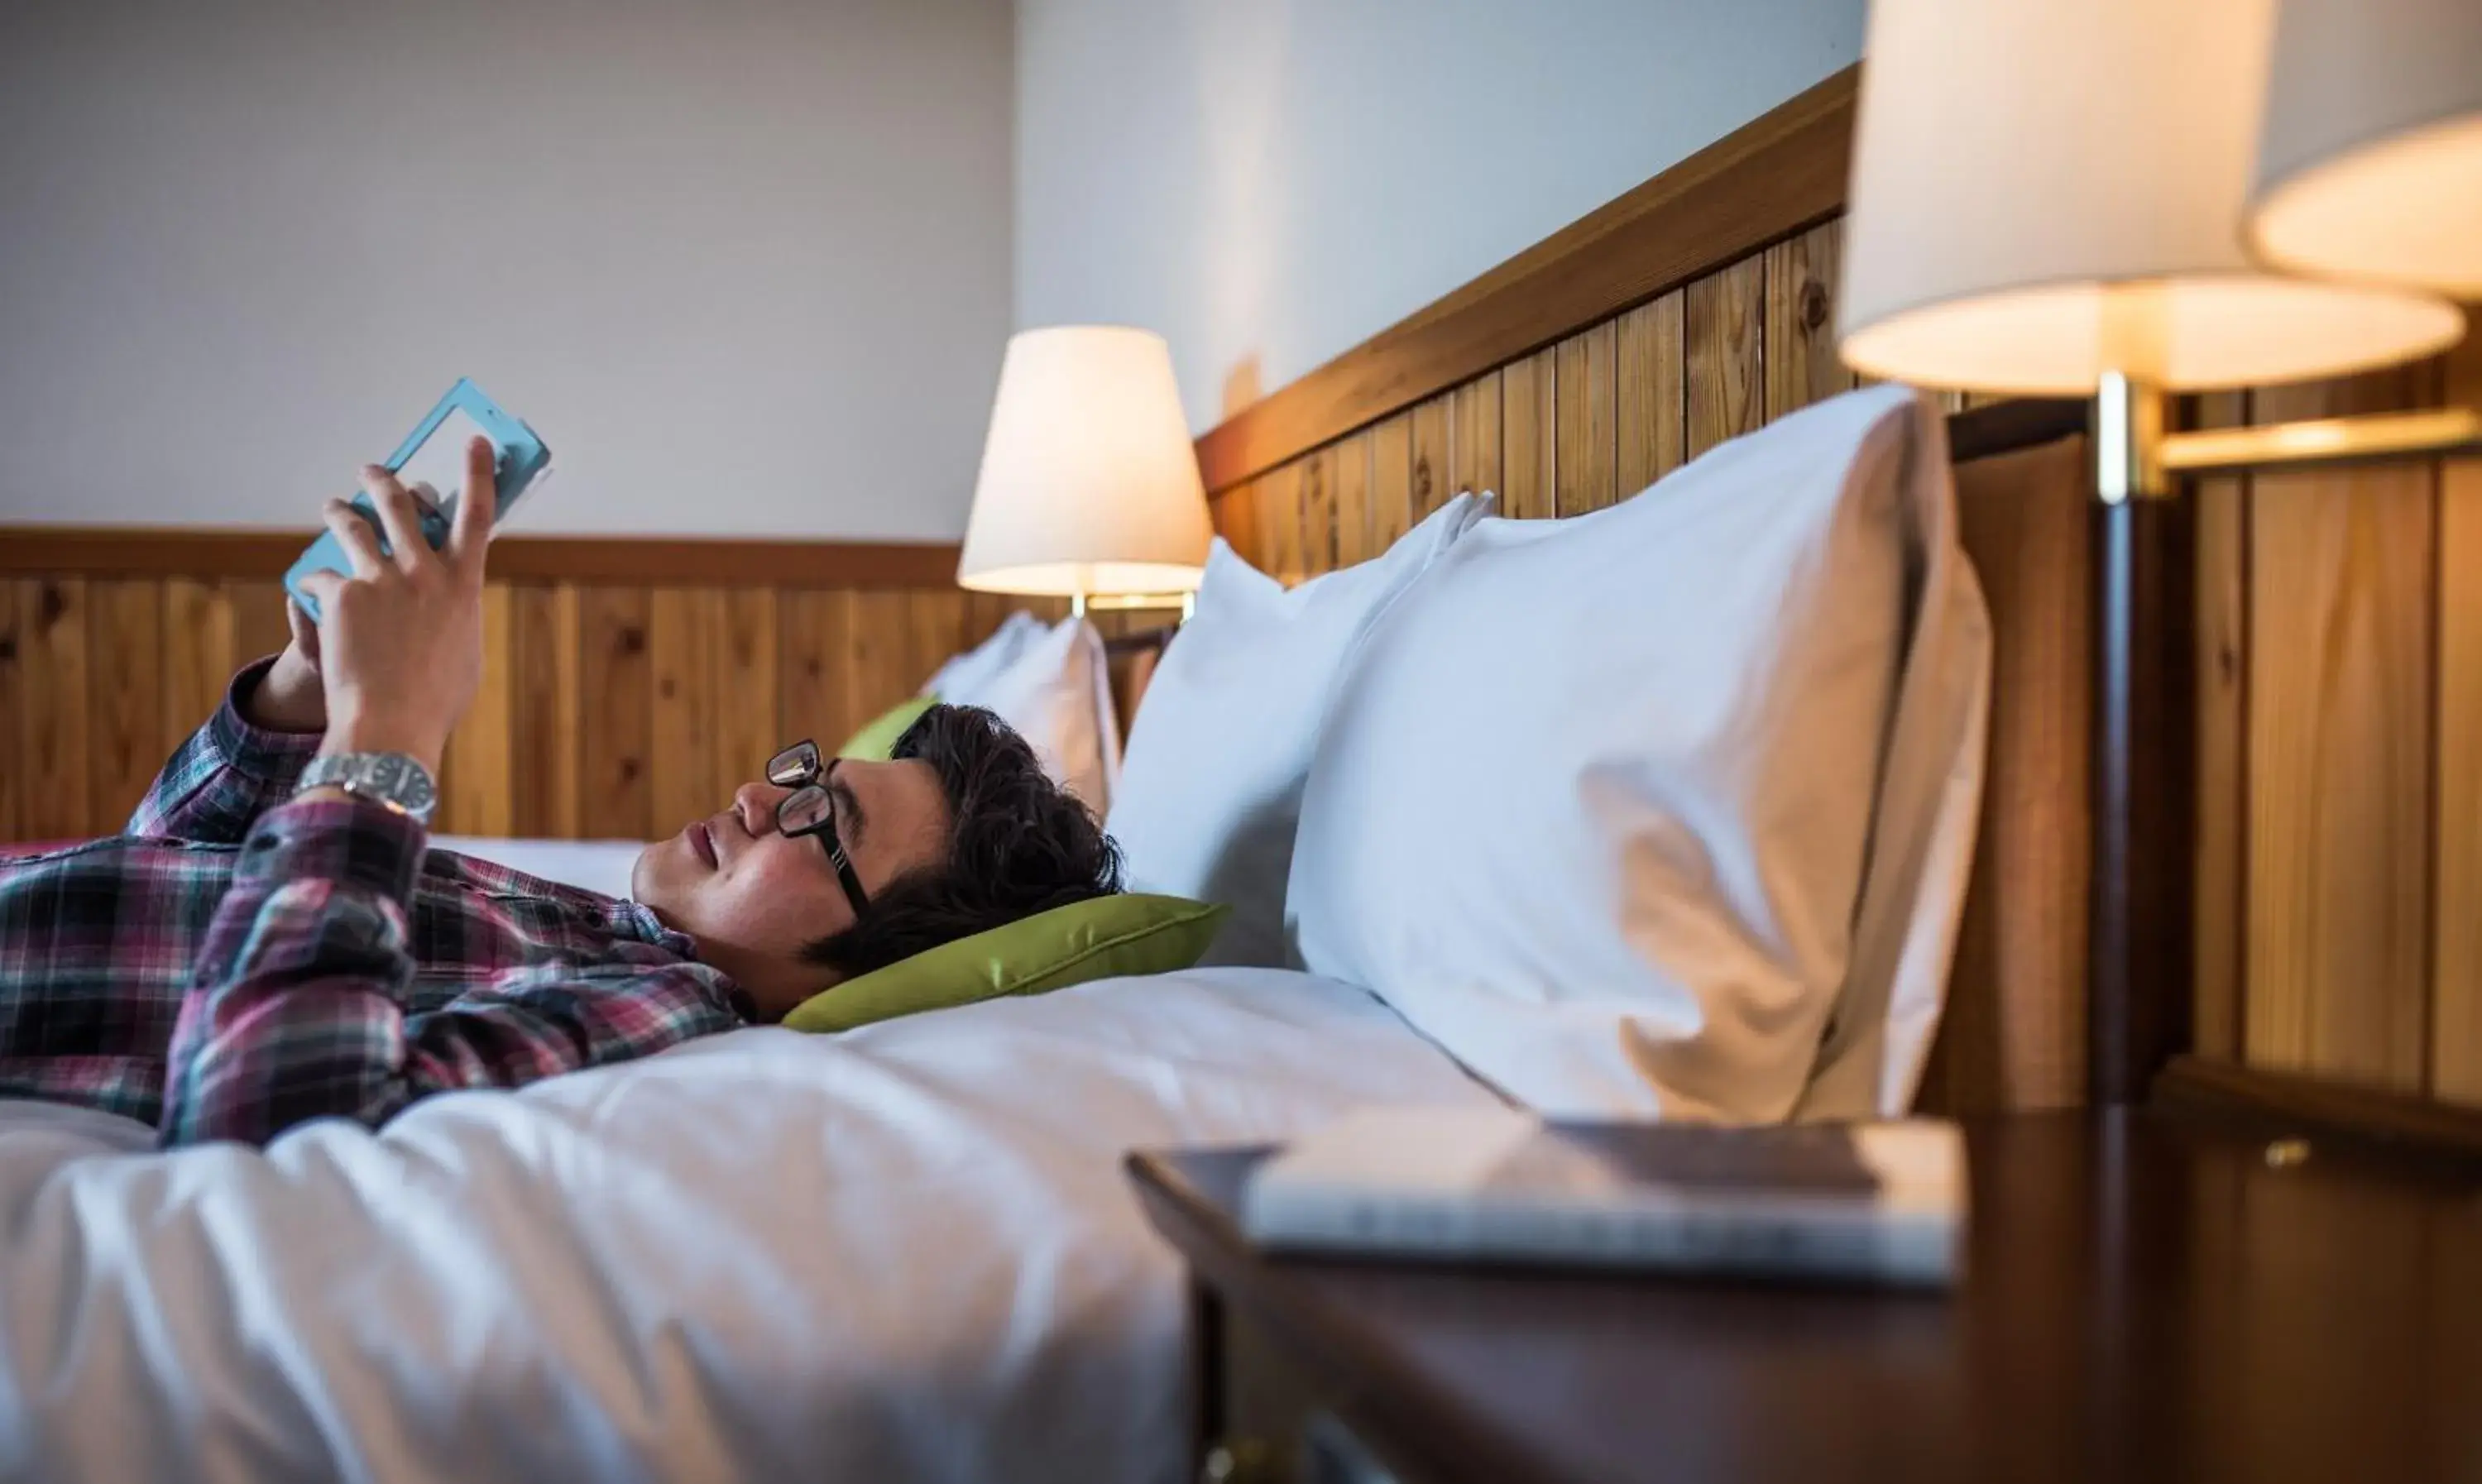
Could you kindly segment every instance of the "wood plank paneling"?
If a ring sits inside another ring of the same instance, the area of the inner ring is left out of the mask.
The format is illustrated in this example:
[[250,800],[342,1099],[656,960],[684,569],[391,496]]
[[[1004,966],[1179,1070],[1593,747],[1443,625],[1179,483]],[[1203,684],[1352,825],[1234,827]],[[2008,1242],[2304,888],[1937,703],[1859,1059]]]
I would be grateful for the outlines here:
[[[744,589],[726,593],[719,652],[716,656],[718,707],[714,767],[708,783],[714,808],[723,808],[741,782],[760,778],[766,760],[791,739],[779,731],[779,593],[766,589]],[[989,636],[986,629],[964,639],[962,617],[959,649]],[[961,617],[972,610],[966,594],[956,595]]]
[[1386,550],[1411,527],[1413,492],[1412,418],[1409,412],[1387,419],[1369,431],[1372,452],[1370,491],[1368,501],[1370,516],[1369,550],[1374,553]]
[[1609,321],[1563,340],[1555,348],[1555,444],[1554,457],[1555,509],[1559,515],[1573,515],[1607,507],[1617,499],[1615,469],[1617,443],[1614,412],[1615,385],[1614,326]]
[[1555,411],[1556,373],[1554,350],[1548,349],[1502,367],[1502,515],[1518,518],[1546,518],[1556,515]]
[[650,599],[646,589],[583,587],[576,590],[579,628],[579,724],[574,782],[579,821],[590,837],[650,838],[654,821],[651,775],[652,669],[648,639]]
[[[2438,731],[2435,749],[2436,869],[2434,887],[2433,1022],[2431,1028],[2429,1081],[2434,1097],[2482,1104],[2482,458],[2466,458],[2442,464],[2438,576]],[[2482,407],[2482,314],[2469,314],[2469,337],[2446,360],[2445,400],[2456,406]]]
[[447,747],[437,829],[499,836],[515,834],[514,761],[515,747],[515,642],[513,595],[509,585],[493,582],[486,586],[483,600],[483,668],[474,702],[452,734]]
[[261,580],[238,580],[225,583],[224,592],[233,615],[236,666],[281,652],[290,644],[291,636],[286,610],[290,600],[277,582]]
[[91,824],[124,822],[170,755],[164,741],[163,592],[152,580],[115,579],[89,583],[89,652],[92,675],[88,736],[90,795],[87,816]]
[[1766,393],[1765,415],[1769,421],[1798,409],[1853,388],[1856,380],[1836,355],[1835,295],[1839,281],[1843,222],[1839,218],[1780,242],[1766,251],[1764,361]]
[[514,832],[525,835],[564,837],[581,836],[577,778],[580,716],[578,642],[583,631],[576,587],[525,583],[511,592],[512,701],[511,811]]
[[238,668],[234,618],[229,597],[215,581],[181,577],[167,579],[163,585],[162,617],[163,683],[162,713],[165,739],[173,747],[215,713],[233,672]]
[[[577,583],[615,586],[754,584],[779,587],[937,588],[953,582],[961,548],[952,543],[722,538],[533,536],[518,534],[496,539],[490,547],[489,577],[509,583]],[[77,527],[47,525],[0,526],[0,575],[73,573],[90,577],[211,576],[274,584],[310,543],[316,532],[243,532],[187,527]]]
[[1292,463],[1302,516],[1304,574],[1313,576],[1332,570],[1339,564],[1339,552],[1350,551],[1356,553],[1341,560],[1358,561],[1368,535],[1363,530],[1346,532],[1339,529],[1339,516],[1331,480],[1332,456],[1327,449],[1313,450]]
[[[2200,1054],[2231,1060],[2240,1055],[2244,994],[2247,780],[2248,508],[2245,477],[2198,480],[2194,493],[2197,620],[2193,667],[2197,711],[2193,1045]],[[2200,398],[2200,427],[2231,426],[2248,421],[2247,393],[2233,392]]]
[[13,720],[19,731],[20,827],[26,837],[42,840],[89,837],[118,828],[118,819],[99,829],[90,802],[90,689],[86,581],[73,578],[37,578],[17,583],[20,706]]
[[1451,471],[1453,464],[1452,396],[1449,392],[1418,405],[1411,412],[1411,448],[1410,522],[1417,523],[1441,506],[1452,493]]
[[929,675],[917,670],[917,649],[911,636],[911,594],[891,591],[848,593],[848,618],[842,641],[851,655],[844,707],[848,722],[835,743],[914,693]]
[[1328,478],[1332,481],[1337,533],[1339,565],[1349,565],[1376,554],[1371,490],[1373,459],[1371,435],[1364,433],[1344,438],[1322,451],[1328,461]]
[[32,585],[0,577],[0,842],[15,842],[35,838],[21,821],[21,795],[25,792],[30,766],[26,746],[27,700],[23,678],[20,594]]
[[1216,530],[1236,554],[1261,571],[1269,570],[1254,481],[1245,483],[1225,492],[1214,500],[1211,511]]
[[1502,392],[1500,373],[1495,370],[1455,388],[1450,394],[1452,460],[1449,475],[1450,492],[1496,492],[1501,487]]
[[[2428,953],[2435,474],[2417,467],[2258,476],[2254,482],[2250,556],[2248,958],[2245,1045],[2252,1064],[2416,1090],[2425,1080]],[[2407,405],[2414,393],[2406,376],[2392,373],[2344,383],[2260,390],[2255,402],[2263,422]]]
[[1286,464],[1261,475],[1255,483],[1254,498],[1259,527],[1259,541],[1265,559],[1261,569],[1288,586],[1299,584],[1307,576],[1304,534],[1297,464]]
[[1616,481],[1623,499],[1641,490],[1684,462],[1684,292],[1677,290],[1623,314],[1616,327]]
[[788,591],[779,596],[779,732],[787,743],[808,737],[824,749],[835,749],[856,729],[846,713],[847,676],[851,656],[843,638],[850,620],[848,593],[822,591]]
[[716,588],[656,588],[649,596],[647,636],[651,712],[648,727],[648,797],[653,836],[667,836],[722,807],[714,786],[721,765],[716,724],[721,706],[717,660],[723,646],[725,594]]
[[2085,1030],[2092,819],[2088,787],[2091,726],[2092,597],[2079,576],[2090,570],[2091,519],[2085,445],[2081,438],[1980,461],[1958,469],[1960,537],[1981,578],[1994,623],[1991,743],[1972,873],[1960,924],[1950,993],[1919,1103],[1926,1110],[1953,1114],[2075,1105],[2083,1101],[2088,1078]]
[[967,607],[963,594],[955,590],[915,590],[906,594],[908,652],[900,688],[873,706],[873,716],[926,688],[931,677],[946,661],[966,648]]
[[1718,443],[1754,430],[1765,420],[1763,349],[1766,277],[1764,257],[1752,257],[1689,283],[1684,303],[1685,391],[1685,452],[1693,459]]

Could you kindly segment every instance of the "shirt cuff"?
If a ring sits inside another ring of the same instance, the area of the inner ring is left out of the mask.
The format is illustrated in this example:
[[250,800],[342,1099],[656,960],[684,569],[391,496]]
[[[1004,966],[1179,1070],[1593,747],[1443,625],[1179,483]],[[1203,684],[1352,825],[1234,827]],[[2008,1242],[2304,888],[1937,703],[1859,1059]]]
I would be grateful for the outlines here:
[[262,782],[289,783],[316,754],[323,740],[320,733],[279,731],[251,726],[240,713],[240,700],[255,691],[276,659],[272,655],[246,666],[234,676],[209,727],[212,743],[224,762],[245,776]]
[[236,878],[278,886],[291,881],[318,879],[375,891],[408,903],[427,849],[428,829],[413,817],[371,800],[330,797],[292,801],[262,812],[253,823],[240,860]]

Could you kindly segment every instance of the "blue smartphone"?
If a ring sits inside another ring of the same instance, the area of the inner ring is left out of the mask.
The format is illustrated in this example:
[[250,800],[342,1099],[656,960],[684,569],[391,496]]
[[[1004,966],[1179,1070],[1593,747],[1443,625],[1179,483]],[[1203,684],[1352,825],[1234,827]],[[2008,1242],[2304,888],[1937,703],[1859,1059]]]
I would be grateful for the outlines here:
[[[531,427],[497,405],[468,379],[460,379],[383,464],[409,489],[418,484],[431,485],[440,511],[420,513],[424,538],[436,551],[444,544],[463,484],[466,447],[474,436],[487,437],[495,450],[496,483],[495,519],[505,519],[521,495],[547,475],[551,452]],[[324,532],[284,573],[283,586],[290,596],[314,622],[320,617],[317,602],[300,586],[303,576],[317,570],[351,574],[351,561],[333,532]],[[389,549],[384,531],[367,493],[356,491],[350,501],[377,537],[383,553]]]

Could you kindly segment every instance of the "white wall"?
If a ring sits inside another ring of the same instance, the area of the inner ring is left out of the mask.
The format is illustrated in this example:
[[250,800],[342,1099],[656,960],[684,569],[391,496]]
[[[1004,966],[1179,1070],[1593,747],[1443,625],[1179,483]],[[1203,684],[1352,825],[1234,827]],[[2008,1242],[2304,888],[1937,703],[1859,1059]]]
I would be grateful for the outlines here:
[[1019,326],[1094,320],[1142,324],[1169,336],[1192,422],[1202,430],[1225,411],[1228,380],[1273,390],[1859,58],[1864,0],[1018,0],[1016,307]]
[[1012,16],[1006,0],[11,0],[0,4],[0,521],[311,525],[321,497],[349,490],[359,464],[383,456],[458,374],[470,375],[547,437],[560,473],[516,529],[954,539],[962,530],[1010,310]]

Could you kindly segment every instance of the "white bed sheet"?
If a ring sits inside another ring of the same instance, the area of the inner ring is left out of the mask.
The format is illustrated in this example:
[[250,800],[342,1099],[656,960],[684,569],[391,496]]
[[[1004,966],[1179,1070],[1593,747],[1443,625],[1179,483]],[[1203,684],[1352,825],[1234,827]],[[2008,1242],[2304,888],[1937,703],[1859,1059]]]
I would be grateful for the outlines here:
[[632,867],[646,844],[627,840],[583,840],[434,835],[430,847],[487,860],[543,879],[623,899],[631,895]]
[[262,1153],[232,1145],[153,1153],[140,1125],[35,1103],[0,1107],[0,1477],[507,1479],[744,1478],[1169,1480],[1176,1476],[1183,1410],[1179,1265],[1146,1227],[1119,1166],[1129,1147],[1281,1139],[1363,1102],[1477,1104],[1490,1096],[1366,993],[1301,973],[1239,968],[1115,981],[886,1022],[832,1038],[756,1028],[510,1094],[460,1093],[425,1100],[378,1134],[336,1121],[303,1126]]

